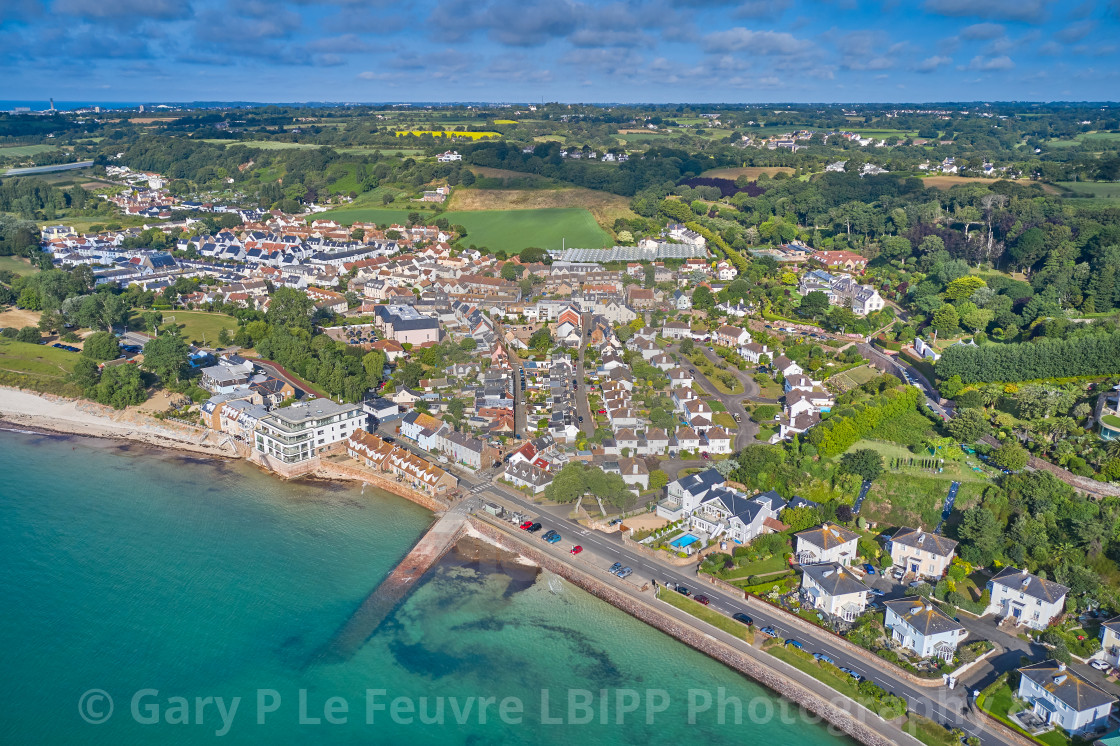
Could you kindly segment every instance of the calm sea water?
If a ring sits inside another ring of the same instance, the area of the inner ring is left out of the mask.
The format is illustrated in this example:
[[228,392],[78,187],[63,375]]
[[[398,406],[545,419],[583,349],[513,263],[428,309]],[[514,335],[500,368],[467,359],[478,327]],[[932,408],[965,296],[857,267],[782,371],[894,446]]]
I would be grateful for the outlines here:
[[[717,722],[715,705],[721,688],[759,715],[782,710],[765,689],[567,584],[525,572],[509,574],[468,565],[450,557],[429,575],[355,656],[327,664],[321,654],[338,628],[413,544],[432,519],[427,511],[391,495],[331,485],[282,483],[239,464],[211,464],[156,451],[84,440],[0,432],[0,638],[4,646],[0,694],[0,744],[401,743],[483,743],[638,744],[714,739],[811,746],[849,742],[797,717],[757,724]],[[690,688],[712,694],[713,708],[687,723]],[[669,705],[646,723],[646,705],[658,708]],[[480,698],[493,698],[482,723]],[[638,711],[620,717],[618,703]]]

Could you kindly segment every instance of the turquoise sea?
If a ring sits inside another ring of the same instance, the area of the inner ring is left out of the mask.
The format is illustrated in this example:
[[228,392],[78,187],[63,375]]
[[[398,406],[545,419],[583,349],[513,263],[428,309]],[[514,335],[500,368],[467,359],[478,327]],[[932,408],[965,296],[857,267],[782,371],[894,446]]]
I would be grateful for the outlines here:
[[[407,744],[625,744],[731,742],[815,745],[848,743],[743,677],[583,592],[533,569],[509,573],[448,556],[354,656],[339,661],[324,653],[337,629],[419,537],[432,518],[426,510],[391,495],[332,484],[281,482],[242,464],[215,463],[117,443],[0,431],[0,638],[4,646],[0,694],[0,744],[402,743]],[[744,709],[742,724],[734,724],[735,706],[725,703],[723,725],[716,716],[721,688],[725,699],[738,698]],[[688,723],[691,695],[695,724]]]

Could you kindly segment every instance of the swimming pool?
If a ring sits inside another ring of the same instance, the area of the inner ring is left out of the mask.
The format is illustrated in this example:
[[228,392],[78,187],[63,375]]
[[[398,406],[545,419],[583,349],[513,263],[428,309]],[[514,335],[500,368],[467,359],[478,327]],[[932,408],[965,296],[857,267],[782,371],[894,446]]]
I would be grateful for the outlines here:
[[697,536],[687,533],[670,542],[670,545],[676,549],[681,549],[701,540]]

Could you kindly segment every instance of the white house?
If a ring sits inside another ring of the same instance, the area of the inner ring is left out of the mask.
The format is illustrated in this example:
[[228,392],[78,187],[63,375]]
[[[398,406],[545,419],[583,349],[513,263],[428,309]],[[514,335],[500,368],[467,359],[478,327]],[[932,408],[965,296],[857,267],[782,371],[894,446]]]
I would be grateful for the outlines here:
[[1103,660],[1114,668],[1120,666],[1120,615],[1110,619],[1102,624],[1100,629],[1101,651],[1095,657]]
[[619,472],[625,482],[632,488],[636,488],[638,492],[649,487],[649,473],[644,460],[632,458],[623,458],[619,460]]
[[802,566],[802,591],[810,600],[813,607],[830,615],[838,617],[851,622],[866,608],[869,589],[852,571],[842,564],[833,562]]
[[543,492],[552,481],[552,475],[547,471],[521,459],[508,463],[504,472],[504,478],[518,488],[525,488],[535,494]]
[[1049,660],[1018,669],[1021,677],[1017,696],[1031,705],[1033,713],[1048,723],[1060,727],[1073,734],[1083,734],[1107,727],[1109,715],[1116,698],[1080,677],[1057,660]]
[[777,371],[782,373],[783,376],[788,376],[796,374],[800,374],[804,372],[802,368],[795,362],[783,355],[779,355],[773,359],[772,368]]
[[968,634],[964,627],[937,609],[930,601],[917,596],[885,601],[885,628],[891,631],[892,639],[922,658],[938,657],[948,661],[952,659],[958,644]]
[[820,526],[795,534],[795,556],[799,564],[806,565],[825,563],[853,564],[857,556],[858,534],[831,523],[825,523]]
[[903,527],[898,529],[889,541],[887,547],[894,565],[902,567],[904,573],[937,580],[943,576],[955,554],[956,541],[916,528]]
[[726,538],[745,545],[761,534],[784,528],[777,519],[786,503],[776,492],[768,492],[749,497],[745,493],[726,487],[717,487],[711,491],[689,518],[689,527],[708,533],[711,539]]
[[1024,570],[1007,567],[994,576],[987,584],[991,601],[986,613],[993,613],[1037,630],[1042,630],[1049,626],[1052,620],[1064,611],[1066,597],[1069,590],[1066,586],[1043,579]]

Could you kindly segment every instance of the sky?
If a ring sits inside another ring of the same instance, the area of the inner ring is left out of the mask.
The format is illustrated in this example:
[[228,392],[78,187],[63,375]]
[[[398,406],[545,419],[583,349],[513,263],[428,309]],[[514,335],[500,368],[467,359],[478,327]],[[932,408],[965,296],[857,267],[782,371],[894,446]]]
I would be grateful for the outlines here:
[[650,102],[896,102],[1120,99],[1120,0],[628,0],[605,2],[582,0],[0,0],[0,99],[165,102],[201,101]]

